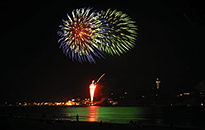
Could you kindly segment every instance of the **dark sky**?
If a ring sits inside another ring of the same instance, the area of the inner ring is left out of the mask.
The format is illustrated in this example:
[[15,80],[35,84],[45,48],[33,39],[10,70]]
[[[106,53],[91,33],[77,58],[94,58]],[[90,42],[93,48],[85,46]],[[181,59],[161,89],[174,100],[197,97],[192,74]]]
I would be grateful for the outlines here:
[[[161,85],[164,90],[187,90],[192,89],[197,85],[199,81],[205,80],[204,57],[205,53],[204,48],[204,44],[205,16],[203,4],[195,1],[189,0],[165,1],[161,0],[143,0],[143,2],[138,0],[130,2],[129,0],[120,2],[99,1],[91,2],[81,2],[77,1],[73,3],[69,1],[60,3],[60,1],[44,3],[37,3],[13,1],[0,2],[1,30],[0,40],[1,46],[1,59],[2,63],[1,72],[2,77],[1,80],[0,102],[7,102],[25,101],[29,102],[38,101],[65,101],[70,98],[75,97],[89,97],[88,87],[92,80],[98,78],[102,73],[107,73],[100,83],[107,92],[122,90],[130,91],[140,89],[147,89],[155,87],[155,81],[158,76],[162,82]],[[128,14],[136,23],[138,27],[138,35],[135,47],[125,54],[121,56],[116,56],[106,55],[104,59],[96,59],[96,64],[85,63],[81,64],[66,57],[59,48],[57,31],[60,30],[59,25],[62,24],[62,19],[66,19],[66,13],[70,14],[73,9],[80,8],[90,6],[97,10],[116,9]]]

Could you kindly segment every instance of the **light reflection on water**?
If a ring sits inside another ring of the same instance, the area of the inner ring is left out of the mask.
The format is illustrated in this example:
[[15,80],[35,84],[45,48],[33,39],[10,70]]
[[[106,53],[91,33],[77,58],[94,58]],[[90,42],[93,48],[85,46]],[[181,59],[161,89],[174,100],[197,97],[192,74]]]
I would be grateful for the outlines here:
[[205,110],[203,108],[193,107],[106,107],[94,106],[91,106],[87,107],[72,107],[64,109],[63,108],[64,114],[69,114],[74,117],[70,120],[76,121],[75,117],[78,113],[79,117],[80,122],[81,121],[98,122],[103,121],[101,122],[114,123],[121,123],[126,124],[130,122],[130,120],[136,122],[139,120],[145,124],[149,124],[160,125],[164,124],[169,125],[172,123],[191,126],[191,125],[196,126],[203,125],[205,122],[205,120],[201,118],[197,118],[200,116],[203,117],[202,114],[204,115]]
[[[127,123],[131,120],[136,121],[141,120],[145,120],[145,118],[143,118],[144,112],[145,114],[143,107],[106,107],[94,106],[91,106],[87,107],[71,107],[64,110],[63,111],[64,114],[74,117],[78,114],[79,116],[79,120],[83,121],[96,122],[100,122],[100,121],[112,123]],[[74,120],[75,120],[75,118],[71,119]]]
[[97,120],[98,114],[98,112],[99,106],[90,106],[89,108],[88,106],[89,112],[88,114],[89,116],[87,121],[91,122],[95,122],[99,120]]
[[60,119],[67,120],[76,121],[76,116],[78,113],[79,117],[79,121],[99,122],[101,121],[109,123],[122,123],[126,124],[130,122],[131,119],[135,122],[139,120],[144,124],[153,124],[155,125],[168,124],[170,125],[172,123],[185,125],[192,126],[204,126],[205,122],[205,111],[204,107],[148,107],[114,107],[94,106],[91,106],[87,107],[4,107],[6,108],[0,107],[0,111],[1,111],[0,115],[4,113],[7,115],[12,114],[12,117],[24,117],[29,116],[29,118],[34,118],[38,119],[42,118],[42,114],[46,114],[46,118],[49,119]]

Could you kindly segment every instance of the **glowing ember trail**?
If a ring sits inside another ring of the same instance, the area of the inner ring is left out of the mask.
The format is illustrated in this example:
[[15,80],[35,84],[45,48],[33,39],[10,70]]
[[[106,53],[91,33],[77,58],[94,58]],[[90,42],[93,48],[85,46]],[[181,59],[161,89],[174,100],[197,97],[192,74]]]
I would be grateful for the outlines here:
[[100,80],[105,74],[105,73],[102,75],[101,76],[101,77],[97,80],[96,85]]
[[100,80],[105,74],[105,72],[97,81],[96,83],[95,80],[93,80],[89,87],[90,89],[90,95],[91,101],[91,105],[93,105],[93,102],[94,94],[97,84]]

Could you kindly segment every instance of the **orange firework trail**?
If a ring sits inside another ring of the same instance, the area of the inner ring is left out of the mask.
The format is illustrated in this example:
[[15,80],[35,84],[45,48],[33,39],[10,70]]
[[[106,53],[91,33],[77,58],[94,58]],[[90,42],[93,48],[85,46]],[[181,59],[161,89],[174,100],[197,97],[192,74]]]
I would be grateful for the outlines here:
[[92,82],[89,87],[90,89],[90,93],[91,103],[93,106],[93,102],[94,94],[97,84],[100,80],[105,74],[105,73],[102,75],[101,76],[97,81],[96,84],[94,80]]
[[102,75],[101,76],[101,77],[97,80],[96,85],[100,80],[105,74],[105,73]]

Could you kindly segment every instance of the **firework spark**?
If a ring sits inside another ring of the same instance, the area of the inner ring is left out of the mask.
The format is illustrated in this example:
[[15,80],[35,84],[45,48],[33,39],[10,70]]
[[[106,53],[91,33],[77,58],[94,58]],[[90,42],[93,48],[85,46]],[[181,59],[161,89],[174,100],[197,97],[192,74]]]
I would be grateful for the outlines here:
[[105,74],[105,73],[101,75],[100,78],[99,77],[96,83],[95,80],[93,80],[89,87],[90,91],[91,104],[93,105],[94,94],[97,84],[100,80]]
[[90,84],[89,89],[90,87],[90,92],[91,104],[93,104],[94,93],[97,85],[94,83],[94,81]]
[[83,8],[77,9],[72,11],[72,18],[67,13],[68,20],[63,20],[63,25],[60,25],[62,31],[57,32],[61,38],[57,42],[61,43],[60,47],[66,55],[67,55],[73,60],[79,61],[81,63],[87,61],[91,63],[95,63],[95,60],[93,56],[100,58],[104,58],[104,52],[110,54],[115,55],[119,55],[119,56],[134,47],[137,35],[137,27],[134,20],[133,22],[130,17],[126,14],[116,10],[112,11],[109,9],[106,11],[97,12],[96,10],[91,12],[91,8]]
[[137,33],[136,31],[138,30],[136,24],[135,26],[135,21],[132,21],[130,17],[126,14],[116,10],[112,11],[109,9],[105,12],[106,11],[101,11],[102,16],[105,20],[106,18],[106,25],[110,28],[109,37],[106,38],[101,41],[108,44],[104,45],[102,45],[101,48],[104,51],[110,54],[115,55],[120,55],[126,52],[132,48],[134,47],[137,35]]
[[103,45],[100,44],[106,44],[101,40],[105,38],[105,33],[106,35],[109,29],[109,28],[103,25],[104,21],[100,16],[102,15],[95,11],[91,12],[90,12],[92,8],[83,8],[81,9],[77,9],[72,11],[72,19],[67,13],[68,20],[62,20],[64,25],[60,25],[62,31],[57,32],[60,37],[61,35],[61,38],[57,42],[61,42],[60,49],[61,47],[66,56],[67,55],[74,60],[81,62],[86,62],[87,60],[91,63],[95,63],[95,61],[93,57],[93,55],[99,58],[103,58],[103,52],[98,48]]

